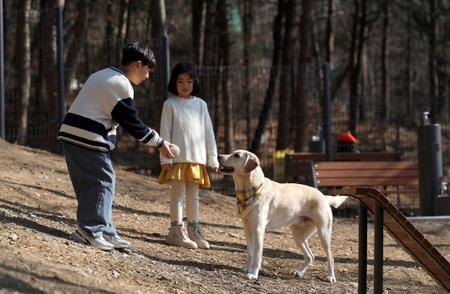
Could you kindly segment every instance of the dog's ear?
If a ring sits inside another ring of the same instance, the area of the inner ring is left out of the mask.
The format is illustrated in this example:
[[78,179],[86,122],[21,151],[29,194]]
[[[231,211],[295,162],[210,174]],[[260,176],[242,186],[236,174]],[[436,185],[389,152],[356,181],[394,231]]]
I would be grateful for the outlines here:
[[247,159],[245,164],[244,167],[244,172],[247,173],[248,173],[254,170],[259,164],[259,159],[253,154],[249,152],[247,155]]

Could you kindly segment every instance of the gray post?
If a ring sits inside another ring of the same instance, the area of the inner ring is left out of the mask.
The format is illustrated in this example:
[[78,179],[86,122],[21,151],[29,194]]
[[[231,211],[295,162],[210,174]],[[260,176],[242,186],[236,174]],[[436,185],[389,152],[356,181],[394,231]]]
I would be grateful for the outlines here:
[[322,67],[323,71],[324,83],[323,82],[324,92],[323,118],[323,131],[325,142],[325,151],[326,161],[332,161],[332,152],[331,129],[331,111],[330,106],[331,102],[330,81],[330,73],[329,64],[325,62]]
[[4,80],[4,44],[3,39],[4,41],[3,24],[3,0],[0,0],[0,137],[5,140],[5,118],[4,91],[5,87]]
[[423,112],[421,120],[421,124],[418,128],[418,134],[417,138],[418,144],[419,183],[420,205],[420,216],[431,216],[435,215],[434,208],[434,203],[435,197],[442,194],[443,167],[442,160],[441,129],[439,124],[433,124],[425,125],[425,121],[427,120],[427,112]]
[[[63,15],[61,6],[57,6],[55,11],[56,15],[57,43],[57,62],[58,84],[59,108],[59,116],[58,120],[59,126],[61,126],[63,119],[65,115],[65,102],[64,79],[64,59],[63,36]],[[63,155],[63,150],[61,147],[61,152]]]

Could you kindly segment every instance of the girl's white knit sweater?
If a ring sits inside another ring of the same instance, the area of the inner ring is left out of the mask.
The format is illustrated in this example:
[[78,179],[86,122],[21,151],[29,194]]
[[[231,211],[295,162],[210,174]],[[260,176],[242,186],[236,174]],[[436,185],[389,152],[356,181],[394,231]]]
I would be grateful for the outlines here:
[[197,163],[212,167],[219,167],[217,147],[211,120],[206,102],[198,97],[194,97],[187,99],[176,97],[170,97],[164,102],[161,119],[161,126],[160,135],[163,139],[179,146],[180,150],[179,156],[173,159],[168,159],[161,156],[161,164],[174,163],[174,162]]

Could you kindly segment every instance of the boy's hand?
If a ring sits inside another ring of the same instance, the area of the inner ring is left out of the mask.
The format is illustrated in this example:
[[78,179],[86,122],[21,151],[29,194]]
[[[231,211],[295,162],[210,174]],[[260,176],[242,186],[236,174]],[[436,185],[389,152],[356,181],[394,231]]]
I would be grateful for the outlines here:
[[170,148],[173,144],[167,141],[164,141],[163,146],[162,144],[160,148],[159,146],[159,150],[162,156],[169,159],[175,158],[175,155],[171,152]]

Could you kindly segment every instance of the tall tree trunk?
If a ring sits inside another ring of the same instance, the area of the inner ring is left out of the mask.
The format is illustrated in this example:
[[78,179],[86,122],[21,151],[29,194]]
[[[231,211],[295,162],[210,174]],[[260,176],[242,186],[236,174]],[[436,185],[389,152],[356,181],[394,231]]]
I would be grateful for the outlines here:
[[114,54],[106,54],[106,59],[107,57],[106,63],[109,64],[118,66],[118,64],[117,60],[112,59],[116,57],[115,53],[116,51],[116,47],[110,47],[114,45],[111,42],[111,40],[114,40],[115,35],[114,37],[115,24],[117,21],[115,17],[114,19],[113,13],[113,9],[114,5],[113,0],[108,0],[106,5],[105,26],[105,50],[109,50],[113,49]]
[[436,63],[436,16],[437,18],[436,9],[436,0],[429,0],[430,10],[429,18],[430,20],[428,37],[429,35],[428,56],[429,82],[430,109],[430,123],[434,124],[437,123],[439,110],[438,100],[437,93],[437,86]]
[[275,17],[273,33],[274,46],[271,69],[269,79],[269,84],[266,93],[265,99],[260,115],[258,124],[252,144],[251,151],[257,154],[259,150],[262,136],[264,131],[266,122],[268,118],[272,102],[274,92],[275,84],[278,74],[278,68],[280,56],[281,46],[282,25],[283,19],[285,12],[285,0],[278,0],[278,5],[277,14]]
[[88,0],[78,0],[77,5],[77,18],[74,25],[74,36],[70,45],[69,46],[68,52],[65,63],[65,68],[72,69],[69,71],[65,71],[64,82],[66,94],[67,97],[70,90],[69,84],[70,85],[78,68],[81,51],[79,47],[79,41],[85,39],[86,35],[86,31],[88,26],[89,12],[90,5]]
[[[127,9],[127,16],[125,28],[125,33],[124,38],[126,41],[127,44],[129,42],[133,40],[128,40],[128,39],[130,36],[130,32],[132,24],[133,18],[131,14],[132,10],[132,7],[134,7],[136,0],[129,0],[129,2],[126,9]],[[152,1],[154,0],[151,0],[150,5],[150,10],[152,10],[153,3]],[[150,11],[151,14],[154,12]],[[153,20],[150,21],[153,23]]]
[[252,35],[251,31],[252,31],[253,16],[252,12],[253,8],[253,0],[244,0],[244,42],[243,59],[243,63],[245,70],[245,78],[244,82],[245,84],[244,89],[245,93],[244,95],[244,99],[246,106],[246,127],[247,149],[251,149],[250,137],[251,119],[251,106],[250,99],[251,101],[250,90],[250,66],[251,64],[250,59],[250,55]]
[[220,125],[222,125],[219,120],[222,116],[216,114],[223,111],[219,109],[218,87],[219,86],[214,77],[219,75],[217,68],[213,68],[214,62],[214,56],[218,47],[216,35],[214,34],[216,19],[216,9],[214,0],[204,0],[204,13],[202,25],[202,32],[203,38],[201,43],[202,47],[199,63],[203,68],[204,76],[203,74],[201,84],[203,93],[210,93],[210,97],[208,97],[214,107],[212,111],[213,121],[213,126],[218,142],[221,135],[218,130]]
[[204,1],[202,0],[194,0],[196,1],[192,1],[192,31],[193,53],[193,63],[199,65],[200,63],[200,54],[201,34],[201,30],[203,11],[203,7]]
[[380,113],[379,119],[386,124],[388,124],[389,116],[389,68],[388,70],[389,64],[388,58],[389,46],[388,30],[389,26],[389,0],[384,0],[383,4],[383,26],[382,35],[381,58],[381,63],[382,85],[382,97]]
[[357,119],[357,114],[359,102],[358,83],[361,66],[361,61],[364,42],[366,26],[366,0],[354,0],[354,15],[352,31],[352,36],[349,63],[349,94],[350,98],[349,105],[349,120],[348,131],[354,134],[356,133]]
[[[357,105],[360,114],[359,119],[360,121],[364,119],[364,114],[362,114],[364,109],[364,89],[365,85],[364,84],[365,80],[361,79],[361,80],[358,86],[359,76],[363,68],[364,64],[363,60],[363,56],[366,51],[365,49],[366,45],[365,46],[367,35],[367,22],[366,18],[367,4],[366,0],[361,0],[361,10],[360,27],[358,41],[358,45],[356,65],[357,73],[356,79],[357,81],[356,85],[358,85],[357,90],[357,96],[359,97]],[[356,131],[356,120],[354,129],[350,129],[355,135]],[[358,87],[360,88],[358,91]]]
[[312,19],[311,15],[312,11],[313,0],[303,0],[302,5],[302,15],[300,23],[300,42],[299,65],[299,71],[300,71],[298,83],[298,99],[297,103],[294,107],[297,115],[297,121],[295,125],[296,129],[295,151],[305,151],[307,140],[306,136],[307,132],[307,108],[308,88],[307,83],[308,69],[310,61],[310,54],[312,23]]
[[213,62],[213,53],[214,43],[213,32],[215,12],[214,5],[215,0],[206,0],[206,6],[204,26],[203,31],[204,31],[203,50],[203,55],[201,64],[204,66],[211,66]]
[[405,72],[405,85],[406,101],[407,113],[409,114],[413,113],[412,92],[412,71],[411,67],[412,51],[412,33],[411,29],[412,25],[412,13],[411,8],[412,7],[408,6],[407,27],[407,36],[406,49]]
[[16,59],[18,63],[16,68],[20,71],[17,77],[18,93],[18,98],[15,107],[16,108],[14,113],[16,114],[15,121],[18,127],[17,134],[17,143],[23,145],[26,143],[26,139],[28,119],[28,109],[30,97],[31,81],[30,71],[31,65],[30,36],[30,20],[31,0],[19,0],[19,19],[17,22],[17,29],[16,54],[18,55]]
[[118,22],[117,35],[117,41],[122,43],[117,44],[116,50],[115,53],[115,57],[117,65],[119,65],[121,60],[121,51],[124,40],[126,36],[128,19],[129,4],[130,0],[121,0],[120,2],[120,6],[118,18],[119,18]]
[[[119,13],[118,18],[119,16],[119,21],[117,31],[117,42],[115,50],[115,62],[116,60],[115,66],[119,66],[121,62],[122,55],[121,51],[123,46],[127,43],[128,31],[129,21],[130,7],[132,0],[121,0],[120,4]],[[124,132],[123,128],[117,128],[117,137],[119,138],[123,136]],[[117,139],[116,145],[116,149],[120,148],[121,141]]]
[[354,0],[353,22],[352,23],[351,40],[349,54],[349,64],[348,69],[349,77],[348,75],[349,87],[349,122],[348,129],[355,125],[356,117],[357,93],[357,88],[356,83],[357,79],[355,78],[356,74],[355,62],[357,38],[358,31],[359,13],[359,0]]
[[44,149],[48,150],[53,153],[60,153],[60,147],[55,139],[59,129],[59,113],[58,90],[58,78],[56,69],[57,65],[57,45],[55,19],[55,8],[58,6],[64,7],[64,1],[56,0],[47,0],[44,7],[46,10],[41,21],[42,41],[43,72],[45,79],[45,88],[46,92],[45,99],[45,103],[47,111],[46,114],[47,131],[49,135]]
[[361,58],[360,73],[361,71],[359,83],[360,84],[359,89],[358,112],[359,118],[358,122],[359,120],[361,122],[365,120],[365,96],[370,94],[366,92],[366,86],[368,82],[369,77],[368,70],[368,58],[367,53],[368,55],[368,49],[364,42],[362,42],[361,45]]
[[292,76],[289,72],[289,70],[292,66],[294,41],[293,38],[293,32],[295,20],[296,0],[287,0],[286,7],[286,16],[284,34],[281,65],[281,73],[279,93],[279,104],[278,127],[278,132],[276,150],[282,150],[288,148],[289,142],[289,136],[291,128],[289,126],[292,103],[290,94],[294,89],[290,89]]
[[227,14],[227,0],[219,0],[218,5],[217,14],[219,19],[220,35],[220,44],[222,60],[223,71],[222,72],[222,98],[224,102],[225,108],[225,117],[229,119],[224,120],[225,128],[225,134],[226,138],[225,143],[225,149],[230,151],[235,150],[234,124],[235,124],[233,112],[233,100],[230,96],[228,92],[228,72],[230,64],[230,52],[229,29]]
[[[152,121],[153,123],[150,127],[159,132],[160,128],[161,113],[164,101],[165,94],[167,90],[167,85],[163,83],[164,79],[162,78],[164,73],[163,62],[163,56],[159,55],[155,55],[156,60],[157,64],[157,68],[158,76],[159,80],[154,81],[153,86],[153,112],[155,117]],[[151,37],[161,39],[167,35],[166,20],[166,15],[165,0],[151,0]],[[155,152],[155,158],[157,162],[152,170],[152,174],[156,175],[160,173],[161,169],[159,162],[159,152]]]
[[333,23],[335,6],[334,4],[334,0],[328,0],[328,14],[326,32],[326,54],[325,61],[329,63],[331,69],[333,64],[334,44],[334,36]]

